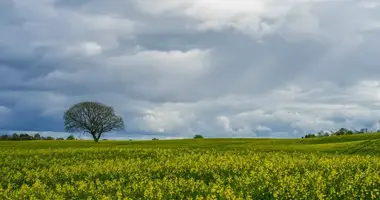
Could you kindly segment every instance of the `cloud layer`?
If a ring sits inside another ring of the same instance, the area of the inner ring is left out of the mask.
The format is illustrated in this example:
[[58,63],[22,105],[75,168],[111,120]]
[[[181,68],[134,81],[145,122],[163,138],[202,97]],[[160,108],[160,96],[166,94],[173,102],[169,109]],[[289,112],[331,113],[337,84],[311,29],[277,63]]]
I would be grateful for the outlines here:
[[117,112],[124,116],[127,128],[126,133],[110,134],[117,138],[189,137],[199,132],[208,137],[300,137],[310,131],[333,130],[343,127],[358,129],[365,127],[378,129],[380,117],[380,74],[378,50],[380,43],[380,3],[370,0],[351,1],[301,0],[188,0],[176,1],[170,0],[94,1],[54,0],[1,0],[0,8],[0,130],[48,131],[63,132],[62,114],[69,106],[83,100],[99,101],[114,106]]

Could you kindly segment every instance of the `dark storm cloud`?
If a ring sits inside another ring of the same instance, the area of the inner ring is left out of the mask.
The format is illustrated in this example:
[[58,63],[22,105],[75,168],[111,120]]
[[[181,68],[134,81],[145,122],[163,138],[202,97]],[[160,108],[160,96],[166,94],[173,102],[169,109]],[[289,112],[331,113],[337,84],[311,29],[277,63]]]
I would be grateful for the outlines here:
[[267,1],[243,2],[223,0],[215,4],[202,0],[164,1],[97,1],[47,0],[42,1],[2,0],[0,7],[0,129],[40,131],[63,131],[62,113],[72,104],[84,100],[96,100],[112,105],[124,116],[127,127],[126,133],[110,133],[112,137],[147,137],[160,136],[168,138],[187,137],[199,132],[210,137],[238,136],[301,137],[305,132],[326,129],[335,129],[345,126],[356,128],[365,126],[374,127],[378,126],[380,91],[378,81],[380,73],[378,50],[380,43],[380,6],[368,1],[306,1],[286,0],[274,3]]

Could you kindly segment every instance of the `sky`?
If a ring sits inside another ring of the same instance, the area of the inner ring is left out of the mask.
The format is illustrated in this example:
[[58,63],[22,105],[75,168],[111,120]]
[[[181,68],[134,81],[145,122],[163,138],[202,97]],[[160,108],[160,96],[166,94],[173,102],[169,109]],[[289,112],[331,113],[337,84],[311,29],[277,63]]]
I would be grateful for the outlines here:
[[368,128],[372,130],[380,129],[380,1],[374,0],[139,0],[0,0],[0,130],[40,132],[54,136],[65,136],[62,117],[65,110],[79,101],[97,101],[114,107],[117,114],[122,115],[125,123],[125,131],[117,133],[107,133],[106,137],[117,139],[188,138],[200,132],[204,137],[258,137],[299,138],[310,132],[337,130],[342,127],[353,129]]

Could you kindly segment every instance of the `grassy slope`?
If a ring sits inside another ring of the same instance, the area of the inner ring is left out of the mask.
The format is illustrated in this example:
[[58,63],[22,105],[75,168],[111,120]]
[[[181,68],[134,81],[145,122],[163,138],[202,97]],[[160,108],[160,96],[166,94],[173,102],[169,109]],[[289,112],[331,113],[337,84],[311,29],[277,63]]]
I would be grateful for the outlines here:
[[24,141],[20,142],[4,141],[0,142],[0,150],[6,148],[20,148],[33,149],[56,148],[80,148],[103,147],[141,148],[215,148],[220,150],[239,149],[249,148],[261,151],[288,151],[311,152],[324,152],[331,153],[354,154],[375,154],[380,155],[380,134],[362,134],[358,135],[337,136],[307,139],[217,139],[205,139],[195,140],[191,139],[179,140],[138,141],[102,141],[98,143],[95,143],[91,141]]

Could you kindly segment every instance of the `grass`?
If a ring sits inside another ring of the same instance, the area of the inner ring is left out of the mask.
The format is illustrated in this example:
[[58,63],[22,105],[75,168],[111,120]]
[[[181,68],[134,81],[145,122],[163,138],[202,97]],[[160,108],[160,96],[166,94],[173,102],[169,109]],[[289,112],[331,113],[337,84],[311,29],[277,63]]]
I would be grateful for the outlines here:
[[369,133],[367,134],[362,134],[314,138],[302,139],[276,139],[254,138],[239,138],[235,139],[227,138],[186,139],[178,140],[165,140],[143,141],[101,141],[97,143],[90,141],[79,140],[75,141],[4,141],[0,142],[0,150],[5,148],[28,149],[49,149],[80,148],[108,148],[112,147],[127,148],[190,148],[213,149],[222,150],[245,149],[267,152],[277,151],[294,152],[317,152],[351,154],[369,154],[380,155],[380,133]]
[[219,138],[199,139],[140,141],[101,141],[97,143],[90,141],[0,141],[0,199],[145,199],[380,199],[380,191],[380,134],[362,134],[304,139],[226,139]]

